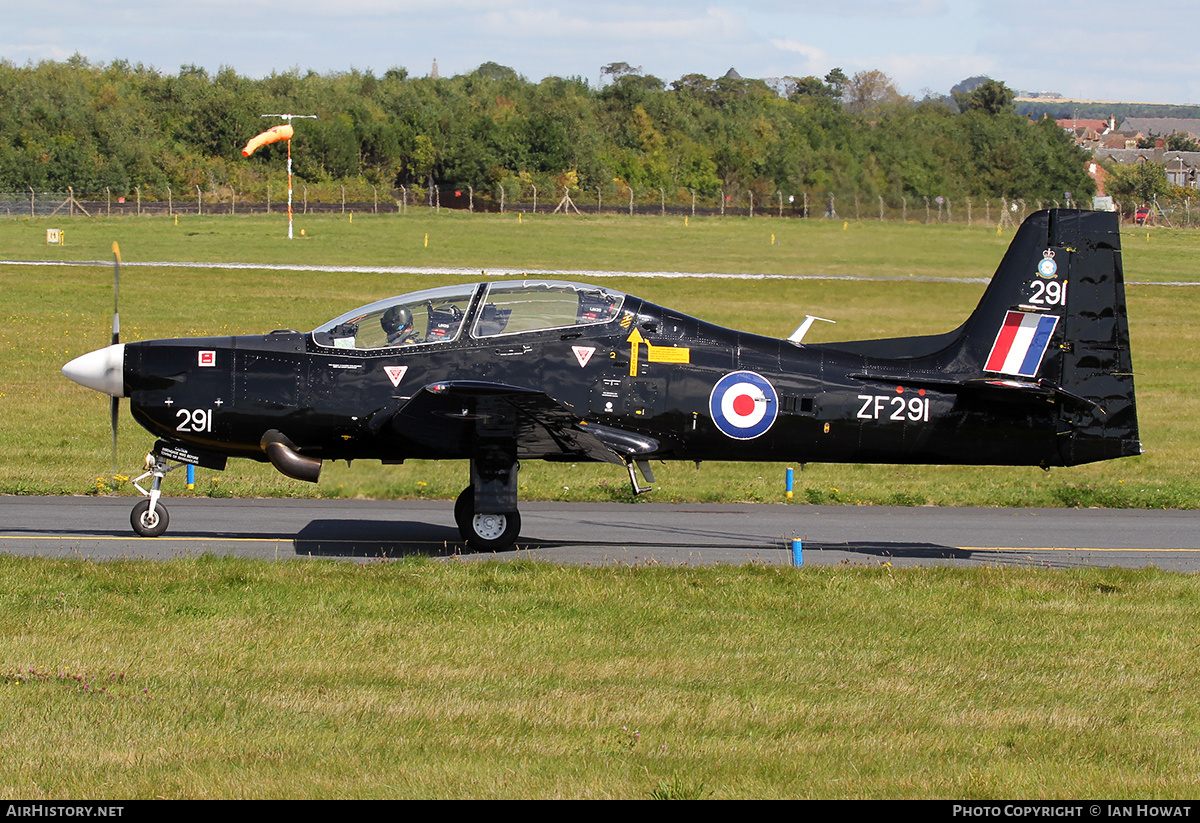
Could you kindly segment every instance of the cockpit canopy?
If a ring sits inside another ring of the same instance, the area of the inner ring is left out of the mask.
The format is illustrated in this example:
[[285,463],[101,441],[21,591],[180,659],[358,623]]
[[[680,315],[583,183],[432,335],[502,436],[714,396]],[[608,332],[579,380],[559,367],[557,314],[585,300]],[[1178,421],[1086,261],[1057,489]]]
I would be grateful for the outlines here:
[[626,297],[623,293],[593,286],[558,281],[528,280],[520,281],[447,286],[384,299],[346,313],[313,330],[313,341],[321,346],[366,350],[402,346],[435,344],[456,340],[465,334],[472,338],[484,338],[607,323],[617,317]]

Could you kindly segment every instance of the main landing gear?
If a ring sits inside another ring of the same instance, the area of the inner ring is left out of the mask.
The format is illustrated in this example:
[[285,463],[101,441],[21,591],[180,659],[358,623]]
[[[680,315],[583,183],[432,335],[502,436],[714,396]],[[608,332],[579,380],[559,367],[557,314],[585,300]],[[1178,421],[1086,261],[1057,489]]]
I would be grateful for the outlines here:
[[504,551],[514,544],[520,532],[521,522],[519,512],[515,510],[502,513],[475,513],[475,486],[468,486],[457,498],[454,509],[455,520],[463,539],[474,551],[485,552]]
[[519,466],[515,456],[515,442],[488,443],[478,458],[473,458],[470,463],[471,484],[457,497],[454,509],[454,516],[462,538],[472,550],[479,552],[497,552],[509,549],[519,537],[521,521],[517,508],[517,478]]

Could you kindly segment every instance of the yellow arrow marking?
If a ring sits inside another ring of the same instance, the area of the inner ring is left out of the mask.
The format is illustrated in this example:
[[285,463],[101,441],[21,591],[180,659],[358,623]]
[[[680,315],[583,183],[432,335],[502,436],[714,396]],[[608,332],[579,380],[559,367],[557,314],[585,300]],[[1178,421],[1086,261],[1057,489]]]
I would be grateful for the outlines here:
[[644,340],[636,326],[627,339],[631,344],[630,376],[636,377],[638,373],[639,351],[639,346]]

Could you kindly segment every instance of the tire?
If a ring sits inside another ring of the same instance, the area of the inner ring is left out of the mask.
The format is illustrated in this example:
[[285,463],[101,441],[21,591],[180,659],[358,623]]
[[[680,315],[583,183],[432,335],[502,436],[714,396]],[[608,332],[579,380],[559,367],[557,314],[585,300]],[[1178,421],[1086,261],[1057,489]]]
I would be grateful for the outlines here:
[[455,520],[463,539],[472,550],[479,552],[495,552],[508,550],[518,538],[521,525],[520,513],[516,511],[502,513],[474,514],[474,487],[468,487],[457,498],[454,511]]
[[470,520],[473,515],[474,499],[474,490],[473,485],[464,489],[457,498],[454,507],[454,519],[464,540],[466,540],[470,530]]
[[130,519],[133,530],[139,535],[145,537],[156,537],[162,535],[166,530],[169,523],[169,514],[166,508],[160,501],[155,507],[153,514],[149,511],[150,503],[149,499],[143,499],[136,504],[131,512]]

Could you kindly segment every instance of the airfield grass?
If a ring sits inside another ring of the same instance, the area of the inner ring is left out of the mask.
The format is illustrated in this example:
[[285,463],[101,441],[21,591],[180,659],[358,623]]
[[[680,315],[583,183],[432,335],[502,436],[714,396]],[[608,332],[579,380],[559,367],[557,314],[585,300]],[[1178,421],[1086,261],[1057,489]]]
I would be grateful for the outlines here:
[[[282,327],[308,329],[351,307],[391,294],[480,278],[487,269],[672,271],[892,277],[900,281],[658,279],[645,277],[605,277],[602,282],[709,320],[773,336],[786,336],[806,313],[837,320],[837,325],[817,324],[808,337],[813,342],[939,332],[957,326],[975,305],[985,285],[950,278],[989,278],[1012,237],[1013,228],[751,218],[601,217],[429,214],[415,210],[407,215],[310,216],[296,220],[306,235],[288,242],[282,216],[239,216],[54,220],[0,219],[0,259],[110,261],[112,240],[120,241],[126,263],[154,261],[248,262],[260,264],[465,267],[480,274],[469,276],[125,267],[121,282],[122,339],[255,333]],[[1123,236],[1142,440],[1148,453],[1136,458],[1045,473],[1029,468],[807,465],[797,475],[797,502],[920,505],[1195,507],[1200,505],[1200,403],[1196,375],[1200,287],[1138,284],[1200,282],[1200,231],[1130,229]],[[123,414],[118,461],[111,464],[107,399],[61,378],[62,362],[109,342],[111,271],[106,263],[95,267],[2,266],[0,279],[0,493],[134,493],[125,479],[137,473],[151,439]],[[466,482],[466,465],[414,461],[399,467],[327,465],[318,486],[291,481],[267,466],[236,460],[223,474],[201,471],[195,495],[454,498]],[[658,489],[640,500],[783,502],[783,464],[667,464],[655,466]],[[523,499],[631,501],[625,472],[612,466],[525,463],[521,476]],[[65,227],[66,245],[46,246],[46,227]],[[178,474],[167,479],[168,495],[186,494]]]
[[1153,571],[1004,569],[556,567],[532,563],[253,561],[205,558],[159,563],[0,558],[0,793],[5,798],[455,798],[837,797],[854,798],[1191,798],[1200,779],[1200,720],[1194,686],[1194,619],[1200,596],[1190,577]]

